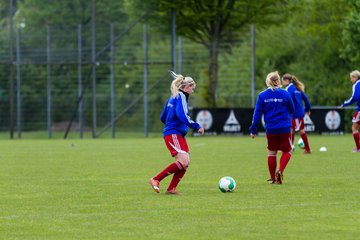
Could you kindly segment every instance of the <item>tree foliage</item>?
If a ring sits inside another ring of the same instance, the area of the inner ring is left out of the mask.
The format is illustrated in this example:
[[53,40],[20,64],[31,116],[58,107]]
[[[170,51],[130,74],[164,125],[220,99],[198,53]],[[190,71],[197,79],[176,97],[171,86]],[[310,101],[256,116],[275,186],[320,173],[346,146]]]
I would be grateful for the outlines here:
[[[152,6],[157,6],[155,11],[151,11],[149,15],[152,21],[165,23],[159,27],[170,29],[169,20],[173,9],[176,15],[176,30],[178,34],[203,45],[209,50],[209,65],[208,69],[209,81],[206,87],[208,90],[204,96],[209,106],[216,106],[217,89],[218,81],[218,55],[223,43],[227,43],[227,48],[241,39],[244,31],[253,23],[263,27],[271,24],[278,23],[281,19],[279,14],[285,11],[287,7],[287,1],[281,0],[260,0],[256,1],[246,0],[218,0],[214,1],[200,0],[196,1],[190,0],[175,1],[171,0],[153,0],[147,1],[148,9]],[[143,1],[138,1],[137,6],[144,5]]]
[[[149,59],[167,63],[170,58],[170,33],[171,9],[175,10],[177,35],[184,37],[187,66],[185,73],[191,73],[200,82],[198,89],[202,95],[195,95],[193,100],[203,107],[250,107],[249,101],[251,66],[250,24],[256,24],[256,92],[261,91],[265,86],[264,82],[266,74],[277,69],[281,73],[289,72],[298,76],[306,85],[306,91],[313,105],[338,105],[351,94],[351,84],[347,76],[350,71],[359,68],[360,54],[360,0],[354,0],[222,0],[146,0],[96,0],[96,33],[97,51],[109,43],[110,24],[115,23],[117,33],[131,26],[133,20],[146,13],[151,32],[149,40]],[[59,100],[56,104],[61,109],[73,109],[74,105],[69,106],[69,95],[73,96],[76,102],[77,91],[76,87],[77,70],[76,65],[66,64],[76,59],[77,37],[77,26],[82,23],[83,29],[84,61],[91,61],[91,21],[90,0],[73,0],[51,1],[51,5],[42,0],[15,0],[14,27],[26,26],[20,30],[21,38],[22,60],[30,63],[22,66],[21,72],[23,97],[33,103],[46,104],[46,80],[47,74],[46,63],[46,27],[50,25],[53,60],[65,63],[52,65],[53,92]],[[124,109],[138,96],[138,92],[142,87],[143,66],[139,64],[143,61],[142,25],[138,23],[138,28],[125,39],[117,44],[117,61],[135,63],[118,65],[115,70],[122,77],[116,91],[119,97],[119,109]],[[9,50],[9,1],[0,1],[0,62],[0,89],[2,110],[8,108],[9,68],[8,58]],[[99,89],[107,93],[110,71],[109,65],[102,64],[97,67],[98,74],[97,81]],[[159,109],[168,93],[164,90],[149,98]],[[44,108],[23,107],[28,110],[28,118],[36,112],[44,112]],[[109,59],[109,52],[105,51],[99,58],[100,63]],[[108,103],[104,96],[98,103],[105,109]],[[61,112],[56,115],[56,120],[69,119]],[[164,72],[168,69],[168,65],[155,65]],[[130,116],[131,121],[141,122],[141,117]],[[83,67],[84,75],[90,70],[88,65]],[[236,70],[236,76],[228,77],[230,72]],[[151,115],[157,119],[158,114],[154,109]],[[205,50],[199,54],[195,52],[201,48]],[[123,88],[124,83],[134,87]],[[168,90],[168,84],[164,84],[163,88]],[[90,79],[84,79],[89,85]]]
[[347,0],[347,2],[350,6],[349,7],[350,11],[345,20],[344,24],[344,28],[342,32],[343,35],[342,38],[344,45],[341,49],[342,55],[343,58],[347,59],[356,66],[359,66],[360,58],[360,50],[359,52],[360,46],[360,0]]
[[348,81],[348,74],[351,70],[352,66],[346,61],[340,57],[340,50],[342,46],[342,41],[341,34],[346,14],[348,7],[344,0],[324,0],[314,1],[309,0],[302,2],[298,7],[295,12],[291,13],[291,18],[288,23],[267,29],[258,34],[257,63],[258,63],[257,76],[263,76],[260,82],[264,87],[263,80],[267,71],[278,70],[282,73],[289,72],[296,75],[305,83],[307,92],[313,105],[339,105],[344,99],[350,86]]

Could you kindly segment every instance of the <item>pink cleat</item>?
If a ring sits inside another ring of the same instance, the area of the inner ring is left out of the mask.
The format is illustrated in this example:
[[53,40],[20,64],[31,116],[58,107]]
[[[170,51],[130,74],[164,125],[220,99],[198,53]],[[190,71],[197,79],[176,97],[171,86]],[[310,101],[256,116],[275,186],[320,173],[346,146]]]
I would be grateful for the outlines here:
[[360,149],[355,148],[351,151],[355,153],[360,152]]
[[180,193],[175,190],[177,189],[174,188],[170,190],[168,190],[164,193],[166,194],[175,195],[179,195]]
[[149,181],[149,183],[152,187],[155,192],[158,193],[160,192],[159,186],[159,182],[158,180],[154,180],[152,177]]

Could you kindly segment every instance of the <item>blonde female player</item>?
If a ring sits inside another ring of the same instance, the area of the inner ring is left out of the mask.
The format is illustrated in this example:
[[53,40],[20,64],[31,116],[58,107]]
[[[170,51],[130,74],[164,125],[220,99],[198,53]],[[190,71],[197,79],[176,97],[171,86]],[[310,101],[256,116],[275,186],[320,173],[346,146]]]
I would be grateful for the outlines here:
[[163,129],[163,134],[165,143],[172,156],[175,157],[175,162],[168,166],[154,177],[149,180],[149,182],[156,194],[160,192],[159,186],[161,181],[166,177],[172,174],[174,174],[166,192],[168,194],[178,194],[176,187],[186,172],[190,162],[188,145],[185,138],[189,127],[202,134],[204,134],[204,129],[197,123],[191,120],[189,116],[188,103],[189,95],[194,91],[196,84],[194,80],[190,77],[184,77],[181,75],[177,75],[172,72],[173,77],[175,77],[171,84],[171,97],[167,102],[161,115],[161,120],[165,125]]
[[344,101],[340,108],[350,105],[355,102],[357,103],[357,107],[352,119],[352,132],[356,147],[353,150],[353,152],[360,152],[360,139],[359,135],[360,123],[360,73],[358,70],[355,70],[350,73],[350,79],[353,85],[352,88],[352,95],[348,100]]
[[[291,157],[292,144],[291,143],[291,122],[290,115],[294,110],[293,102],[289,93],[285,90],[281,88],[281,80],[277,71],[268,74],[266,78],[266,84],[268,88],[259,94],[254,111],[253,119],[250,128],[250,135],[253,139],[257,132],[259,123],[261,119],[262,114],[264,115],[265,127],[268,146],[268,167],[270,175],[269,184],[283,184],[283,173]],[[277,165],[277,151],[282,150],[278,172],[276,171]]]
[[[304,92],[305,87],[303,83],[299,81],[297,77],[288,73],[283,75],[282,80],[283,85],[284,85],[292,98],[294,105],[294,111],[292,115],[292,145],[294,142],[295,132],[298,131],[305,145],[304,154],[310,154],[311,151],[307,135],[304,128],[304,119],[305,114],[310,115],[311,106],[309,101],[307,97]],[[303,106],[303,101],[305,105],[305,109]]]

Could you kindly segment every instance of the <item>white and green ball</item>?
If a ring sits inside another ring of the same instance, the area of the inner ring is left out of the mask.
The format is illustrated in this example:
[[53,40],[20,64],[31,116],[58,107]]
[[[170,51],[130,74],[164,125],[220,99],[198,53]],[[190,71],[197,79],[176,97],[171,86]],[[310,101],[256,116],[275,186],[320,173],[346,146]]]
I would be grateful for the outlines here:
[[298,141],[298,147],[302,149],[306,148],[305,147],[303,140],[300,138]]
[[229,176],[225,176],[220,179],[218,183],[218,188],[219,188],[221,192],[226,193],[226,192],[230,192],[234,191],[236,187],[236,183],[234,179],[233,178]]

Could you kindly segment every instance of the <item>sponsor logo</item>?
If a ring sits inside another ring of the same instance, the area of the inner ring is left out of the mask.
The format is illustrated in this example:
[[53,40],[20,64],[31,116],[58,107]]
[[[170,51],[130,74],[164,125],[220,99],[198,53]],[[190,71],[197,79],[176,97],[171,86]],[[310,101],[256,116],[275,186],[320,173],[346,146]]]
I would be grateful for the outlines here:
[[309,115],[305,114],[304,119],[303,117],[304,123],[304,127],[305,131],[310,132],[314,132],[315,130],[315,126]]
[[241,128],[241,127],[237,119],[236,118],[233,110],[231,110],[230,114],[223,127],[224,132],[240,132]]
[[201,111],[199,111],[196,117],[196,122],[200,124],[200,126],[207,130],[211,128],[213,123],[213,118],[211,113],[209,112],[211,111],[203,110]]
[[276,102],[274,103],[279,102],[283,102],[283,99],[273,98],[269,99],[265,99],[264,101],[265,103],[272,102]]
[[339,128],[341,121],[340,115],[337,111],[333,110],[332,111],[328,111],[325,117],[325,123],[328,129],[331,130],[335,130]]

